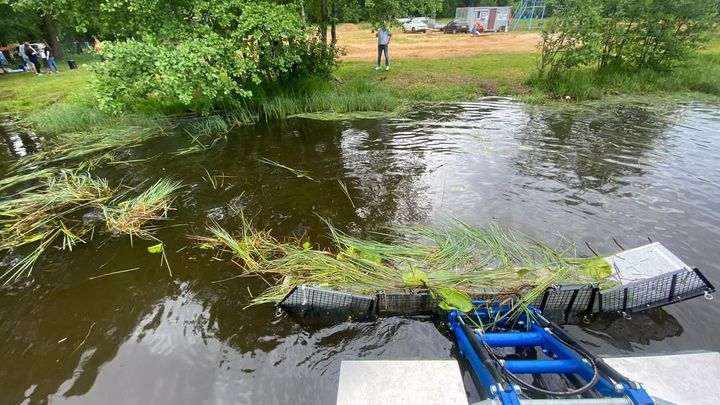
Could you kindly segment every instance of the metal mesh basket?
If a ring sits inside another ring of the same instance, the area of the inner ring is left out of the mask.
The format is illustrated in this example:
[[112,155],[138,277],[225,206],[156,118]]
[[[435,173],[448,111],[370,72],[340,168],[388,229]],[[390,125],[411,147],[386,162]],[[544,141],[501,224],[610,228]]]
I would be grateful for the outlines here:
[[354,294],[324,289],[316,287],[301,285],[293,289],[278,305],[280,307],[307,320],[329,321],[346,319],[350,317],[360,318],[372,316],[374,308],[375,297]]
[[714,287],[698,269],[688,270],[682,269],[676,271],[640,281],[600,293],[597,312],[637,312],[666,305],[696,297],[714,291]]
[[[690,270],[681,270],[642,280],[601,293],[596,285],[557,286],[549,288],[531,304],[546,317],[558,323],[577,323],[586,315],[603,312],[637,312],[670,304],[715,291],[713,286],[698,269]],[[307,320],[326,322],[369,317],[375,315],[406,315],[427,314],[435,311],[439,303],[439,299],[433,296],[428,290],[422,289],[388,293],[380,292],[373,296],[366,296],[308,286],[298,286],[291,291],[278,306]],[[474,300],[502,300],[508,297],[500,292],[487,290],[471,295]]]
[[416,290],[414,291],[389,293],[381,292],[377,293],[377,298],[376,313],[383,315],[408,315],[432,313],[440,302],[430,294],[428,290]]
[[557,286],[549,288],[539,297],[533,302],[533,306],[541,311],[545,317],[559,323],[576,323],[580,318],[593,312],[598,291],[597,285],[576,285],[574,286]]

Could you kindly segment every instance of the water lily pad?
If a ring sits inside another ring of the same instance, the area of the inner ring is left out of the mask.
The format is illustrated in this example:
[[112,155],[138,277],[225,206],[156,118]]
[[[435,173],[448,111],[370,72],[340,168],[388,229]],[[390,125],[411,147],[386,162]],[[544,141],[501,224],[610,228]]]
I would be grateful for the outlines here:
[[602,281],[608,279],[612,274],[612,267],[607,261],[602,258],[591,258],[583,261],[581,265],[584,272],[595,280],[598,281]]
[[440,308],[448,311],[456,309],[462,312],[470,312],[473,308],[472,300],[466,293],[450,288],[436,288],[436,291],[439,293],[443,300],[439,305]]
[[402,277],[403,282],[406,287],[418,288],[426,286],[428,282],[428,274],[422,271],[418,270],[412,270],[411,272],[403,274]]
[[159,243],[159,244],[147,247],[147,251],[150,253],[157,254],[157,253],[161,253],[163,250],[163,243]]

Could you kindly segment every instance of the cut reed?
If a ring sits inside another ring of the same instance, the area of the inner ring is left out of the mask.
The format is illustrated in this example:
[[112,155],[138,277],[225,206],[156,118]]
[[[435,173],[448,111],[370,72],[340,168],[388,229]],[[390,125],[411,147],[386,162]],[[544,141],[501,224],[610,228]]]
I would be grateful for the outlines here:
[[602,260],[567,257],[573,250],[571,246],[561,249],[554,249],[529,237],[502,229],[494,224],[483,227],[472,226],[457,220],[442,228],[418,226],[398,228],[380,237],[391,242],[359,239],[341,232],[328,223],[332,245],[331,249],[313,249],[309,242],[275,240],[267,231],[256,231],[247,220],[243,219],[241,231],[235,236],[215,224],[208,229],[213,236],[198,238],[202,243],[222,247],[231,253],[234,262],[240,266],[244,275],[259,275],[270,281],[271,286],[252,300],[253,304],[278,302],[296,286],[309,285],[360,294],[373,294],[379,291],[390,292],[407,292],[418,289],[427,290],[438,298],[443,308],[467,308],[471,304],[469,295],[493,293],[497,297],[512,299],[514,311],[524,311],[540,292],[555,284],[608,283],[611,275],[610,266]]
[[181,182],[168,179],[161,179],[137,196],[116,203],[112,206],[102,206],[104,216],[107,228],[111,233],[128,235],[132,238],[150,239],[155,227],[146,227],[147,222],[165,219],[173,201],[175,192],[182,186]]
[[320,183],[320,181],[310,176],[309,172],[292,168],[272,160],[264,158],[259,158],[258,161],[273,166],[286,170],[292,173],[299,178],[305,178],[314,182]]
[[[147,239],[155,239],[152,235],[156,228],[147,223],[166,217],[174,194],[180,186],[179,182],[162,179],[136,197],[122,200],[128,192],[119,193],[119,187],[111,187],[105,179],[95,177],[86,171],[61,169],[57,173],[18,193],[0,200],[0,253],[18,249],[19,253],[26,252],[19,260],[0,275],[0,280],[7,284],[31,274],[36,262],[50,247],[55,245],[64,250],[70,250],[92,238],[97,223],[104,222],[111,233],[135,236]],[[83,215],[95,213],[87,217]]]

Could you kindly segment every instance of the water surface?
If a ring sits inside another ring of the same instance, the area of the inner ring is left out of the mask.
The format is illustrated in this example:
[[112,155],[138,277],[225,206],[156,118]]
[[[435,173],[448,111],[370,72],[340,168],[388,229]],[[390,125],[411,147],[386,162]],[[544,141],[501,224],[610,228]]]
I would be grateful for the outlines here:
[[[0,292],[0,390],[4,403],[115,404],[334,403],[341,359],[448,359],[456,356],[452,341],[438,320],[400,317],[332,325],[302,325],[266,306],[245,309],[251,294],[263,290],[263,281],[243,278],[213,284],[238,273],[232,264],[212,259],[212,253],[192,248],[186,236],[201,234],[211,218],[230,229],[237,227],[239,209],[252,217],[257,226],[271,228],[274,236],[305,236],[322,246],[326,229],[317,215],[330,219],[339,228],[362,237],[391,225],[412,223],[441,224],[453,216],[480,225],[492,220],[552,243],[564,237],[583,247],[586,240],[601,252],[616,251],[613,236],[629,247],[646,243],[648,237],[662,242],[690,265],[700,267],[715,285],[719,283],[720,209],[720,107],[712,105],[608,105],[565,108],[528,106],[506,99],[486,99],[476,103],[423,106],[399,119],[343,121],[291,120],[239,128],[208,151],[180,157],[170,153],[187,145],[187,136],[180,134],[155,139],[129,152],[134,158],[155,157],[147,162],[101,168],[98,174],[128,185],[172,175],[186,184],[159,236],[166,243],[173,275],[159,265],[159,257],[146,252],[149,242],[99,238],[73,252],[52,252],[37,264],[33,279]],[[717,303],[700,298],[632,317],[602,317],[587,325],[569,327],[570,333],[598,353],[636,355],[698,350],[720,350]],[[42,139],[2,128],[0,170],[19,157],[41,149]],[[319,184],[257,161],[262,156],[311,173]],[[225,187],[218,191],[203,179],[207,172],[227,176]],[[92,276],[136,267],[141,270],[92,280]],[[336,178],[347,183],[355,208],[339,187]],[[15,256],[2,259],[1,271]]]

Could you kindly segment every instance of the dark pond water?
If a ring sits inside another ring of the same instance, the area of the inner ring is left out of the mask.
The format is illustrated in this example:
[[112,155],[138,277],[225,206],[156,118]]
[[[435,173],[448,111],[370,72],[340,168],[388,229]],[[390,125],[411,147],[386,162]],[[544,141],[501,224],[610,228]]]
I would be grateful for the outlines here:
[[[720,284],[720,214],[720,107],[709,105],[611,105],[567,108],[529,107],[509,100],[488,99],[478,103],[421,107],[400,119],[323,122],[301,119],[241,128],[207,152],[177,158],[166,152],[187,146],[186,135],[158,138],[131,152],[137,158],[159,155],[148,162],[102,169],[99,174],[130,184],[171,175],[187,184],[159,237],[165,241],[174,276],[159,266],[159,257],[146,252],[147,242],[98,238],[72,252],[52,252],[36,266],[33,281],[0,290],[0,403],[135,404],[334,403],[340,364],[342,359],[446,359],[455,356],[453,344],[439,322],[427,319],[397,318],[322,326],[301,325],[268,306],[244,309],[251,295],[264,287],[258,280],[242,279],[212,283],[238,273],[231,263],[211,260],[211,253],[187,247],[186,235],[201,234],[211,216],[230,229],[237,226],[237,209],[243,209],[261,227],[270,227],[277,236],[305,235],[321,244],[326,230],[316,214],[331,219],[339,228],[360,235],[395,224],[416,223],[440,224],[454,216],[479,225],[491,220],[552,242],[562,235],[582,246],[586,240],[605,253],[616,250],[612,236],[630,246],[645,244],[647,236],[662,242],[689,264],[702,268],[714,284]],[[720,350],[717,303],[700,298],[626,319],[615,317],[596,319],[590,325],[568,327],[572,334],[600,354],[643,354],[698,350]],[[4,129],[0,169],[14,159],[39,148],[40,140]],[[322,182],[315,183],[256,161],[261,156],[309,172]],[[206,172],[230,176],[223,190],[216,190],[202,179]],[[92,280],[91,276],[137,267],[141,270]],[[355,209],[337,184],[338,177],[347,183]]]

